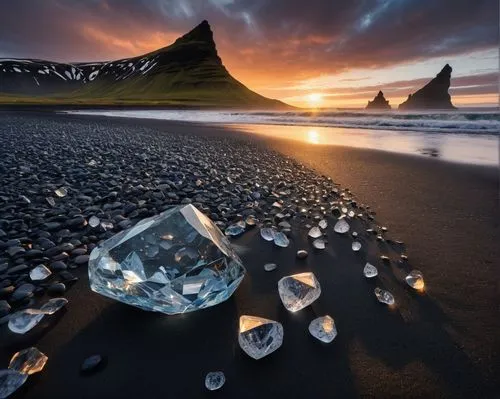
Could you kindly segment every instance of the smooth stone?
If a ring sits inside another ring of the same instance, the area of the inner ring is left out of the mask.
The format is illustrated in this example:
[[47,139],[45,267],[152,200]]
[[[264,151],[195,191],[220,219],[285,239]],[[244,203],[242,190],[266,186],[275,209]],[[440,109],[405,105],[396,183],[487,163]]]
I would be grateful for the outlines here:
[[0,288],[0,298],[2,298],[6,297],[10,295],[14,292],[15,288],[14,286],[10,285],[5,287]]
[[7,301],[5,300],[0,300],[0,317],[2,317],[10,313],[11,307]]
[[304,259],[308,256],[308,252],[305,250],[298,250],[296,254],[296,257],[299,259]]
[[74,263],[78,265],[80,265],[87,264],[89,260],[89,255],[79,255],[74,259]]
[[66,290],[66,287],[64,283],[59,283],[61,282],[57,283],[54,283],[50,285],[47,289],[47,294],[52,295],[50,296],[55,296],[64,294]]
[[50,269],[54,272],[65,270],[67,269],[67,265],[61,260],[57,260],[59,261],[52,262],[50,265]]
[[90,356],[83,361],[80,367],[80,371],[84,374],[88,374],[96,372],[104,367],[105,363],[105,359],[102,355],[97,354],[95,355]]
[[23,264],[9,268],[7,272],[9,274],[16,274],[26,272],[28,269],[29,271],[29,266],[24,264]]
[[36,287],[32,284],[27,283],[20,285],[13,293],[10,298],[10,301],[20,301],[28,297],[31,297],[35,288]]

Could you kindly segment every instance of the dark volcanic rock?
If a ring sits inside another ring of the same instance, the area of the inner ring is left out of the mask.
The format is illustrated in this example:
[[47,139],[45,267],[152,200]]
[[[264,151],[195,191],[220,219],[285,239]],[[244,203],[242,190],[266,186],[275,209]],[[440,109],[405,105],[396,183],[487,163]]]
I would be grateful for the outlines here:
[[451,102],[451,98],[448,92],[450,86],[450,82],[452,69],[450,65],[446,64],[442,70],[437,75],[437,76],[421,89],[413,94],[410,94],[406,101],[399,105],[399,109],[404,110],[430,109],[441,110],[451,110],[455,108]]
[[391,106],[389,105],[389,101],[385,99],[385,98],[382,91],[379,91],[377,95],[373,100],[374,101],[369,101],[366,107],[367,110],[390,110]]

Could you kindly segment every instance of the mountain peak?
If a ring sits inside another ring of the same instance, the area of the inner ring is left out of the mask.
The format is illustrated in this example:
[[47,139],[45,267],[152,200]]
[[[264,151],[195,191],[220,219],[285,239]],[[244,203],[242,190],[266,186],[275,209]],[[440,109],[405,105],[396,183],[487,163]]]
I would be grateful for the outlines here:
[[202,22],[195,27],[190,31],[178,39],[176,40],[181,42],[190,41],[204,42],[215,45],[213,37],[213,33],[211,29],[210,25],[207,20],[203,20]]
[[379,91],[378,93],[372,101],[369,101],[365,109],[372,110],[390,110],[391,106],[389,105],[389,101],[385,99],[385,98],[382,91]]

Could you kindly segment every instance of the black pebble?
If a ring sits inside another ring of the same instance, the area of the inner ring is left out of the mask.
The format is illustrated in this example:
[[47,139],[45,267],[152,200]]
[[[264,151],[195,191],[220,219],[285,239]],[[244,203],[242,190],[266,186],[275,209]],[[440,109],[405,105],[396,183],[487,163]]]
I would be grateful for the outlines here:
[[66,287],[65,284],[61,283],[53,283],[55,284],[51,284],[47,289],[47,294],[54,296],[62,295],[66,291]]
[[90,374],[98,371],[103,369],[105,365],[106,361],[106,360],[103,356],[99,355],[92,355],[84,360],[82,364],[80,369],[81,373],[86,374]]

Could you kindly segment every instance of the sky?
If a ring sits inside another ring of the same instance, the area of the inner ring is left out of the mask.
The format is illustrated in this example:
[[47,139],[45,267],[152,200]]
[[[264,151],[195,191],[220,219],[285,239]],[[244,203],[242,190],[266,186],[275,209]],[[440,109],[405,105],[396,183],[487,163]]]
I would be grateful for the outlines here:
[[208,20],[212,28],[220,57],[231,74],[254,91],[298,106],[327,107],[362,107],[381,90],[392,106],[396,106],[438,73],[447,62],[453,69],[450,93],[456,106],[498,106],[499,78],[499,0],[183,0],[0,0],[0,58],[34,58],[65,62],[110,60],[135,56],[166,46],[204,20]]

